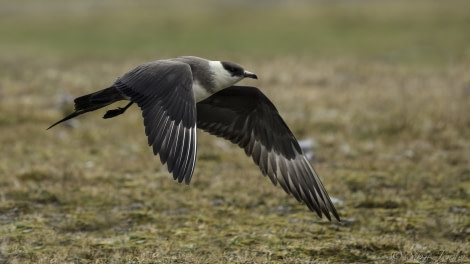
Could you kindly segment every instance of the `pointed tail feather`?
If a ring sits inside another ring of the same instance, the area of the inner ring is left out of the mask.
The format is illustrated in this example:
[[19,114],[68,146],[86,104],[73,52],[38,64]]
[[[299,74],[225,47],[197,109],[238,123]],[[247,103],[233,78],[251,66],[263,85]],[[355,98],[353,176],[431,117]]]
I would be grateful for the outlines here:
[[71,114],[51,125],[48,129],[52,128],[58,124],[68,120],[77,116],[88,112],[93,111],[111,104],[117,101],[126,99],[114,86],[107,88],[94,93],[93,93],[79,97],[74,100],[75,106],[75,111]]

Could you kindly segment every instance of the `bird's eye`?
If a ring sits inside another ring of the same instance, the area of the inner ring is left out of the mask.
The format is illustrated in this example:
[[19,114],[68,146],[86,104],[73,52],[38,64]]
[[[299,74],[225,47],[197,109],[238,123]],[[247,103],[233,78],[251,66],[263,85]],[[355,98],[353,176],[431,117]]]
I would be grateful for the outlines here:
[[243,73],[243,69],[239,66],[232,63],[226,62],[222,62],[222,64],[225,70],[231,74],[233,76],[237,76]]

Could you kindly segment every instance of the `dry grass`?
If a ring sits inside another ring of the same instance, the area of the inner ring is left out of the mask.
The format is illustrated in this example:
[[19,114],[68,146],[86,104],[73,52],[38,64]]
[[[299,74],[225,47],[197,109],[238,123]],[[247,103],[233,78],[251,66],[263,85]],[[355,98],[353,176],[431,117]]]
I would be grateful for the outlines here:
[[243,82],[261,88],[272,100],[298,138],[315,140],[313,163],[331,196],[343,201],[336,204],[343,221],[330,223],[317,217],[265,178],[240,149],[222,140],[200,133],[197,167],[190,187],[176,183],[147,146],[140,111],[134,106],[123,115],[110,120],[100,119],[105,110],[89,114],[49,131],[44,129],[71,110],[71,98],[105,87],[119,75],[143,61],[140,56],[115,58],[59,57],[49,50],[47,55],[0,54],[0,142],[2,149],[0,164],[0,263],[244,263],[370,263],[470,263],[470,114],[470,61],[464,56],[459,60],[420,60],[418,64],[357,56],[336,56],[317,60],[297,54],[278,56],[274,58],[236,55],[236,60],[258,74],[260,80]]
[[[1,258],[11,263],[29,261],[42,263],[55,262],[183,262],[204,263],[216,261],[243,262],[280,262],[351,261],[360,262],[416,259],[420,256],[431,259],[448,258],[468,259],[470,168],[469,84],[468,65],[452,65],[446,68],[416,70],[375,63],[360,66],[354,61],[323,61],[315,63],[289,58],[272,62],[247,60],[243,63],[257,69],[262,78],[257,84],[270,96],[299,138],[313,138],[316,142],[314,164],[332,196],[345,201],[337,205],[344,222],[331,224],[319,219],[264,178],[242,151],[221,140],[200,133],[198,166],[190,187],[175,183],[146,145],[140,114],[136,108],[113,120],[101,120],[103,111],[79,118],[74,128],[65,126],[45,131],[49,124],[62,116],[62,104],[54,104],[55,86],[77,89],[98,78],[113,80],[113,69],[97,72],[95,77],[87,74],[89,68],[100,69],[99,64],[82,64],[60,74],[59,65],[30,65],[29,78],[4,79],[1,108],[3,157],[0,162],[2,194],[0,199],[1,233]],[[9,67],[10,76],[28,75],[18,68]],[[295,74],[277,74],[288,64]],[[292,87],[293,93],[285,93],[285,87]]]

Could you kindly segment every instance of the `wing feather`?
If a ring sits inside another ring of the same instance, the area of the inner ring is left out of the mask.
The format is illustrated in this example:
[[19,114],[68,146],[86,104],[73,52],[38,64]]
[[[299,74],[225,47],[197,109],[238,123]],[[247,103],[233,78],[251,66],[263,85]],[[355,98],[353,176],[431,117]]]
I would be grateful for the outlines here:
[[278,183],[288,193],[293,195],[297,200],[305,203],[310,210],[317,213],[320,217],[324,215],[331,220],[331,213],[339,221],[339,216],[318,176],[303,153],[296,139],[268,98],[256,87],[232,86],[217,93],[197,104],[197,126],[210,133],[227,139],[243,148],[248,156],[252,157],[253,161],[257,164],[264,175],[269,177],[274,185]]
[[167,164],[169,172],[173,172],[173,177],[180,182],[184,180],[188,185],[193,174],[195,163],[197,137],[196,132],[196,105],[192,88],[192,73],[189,65],[178,61],[160,60],[141,65],[118,79],[115,83],[115,87],[137,104],[141,109],[145,127],[145,132],[148,138],[148,144],[152,147],[154,154],[159,156],[162,163]]

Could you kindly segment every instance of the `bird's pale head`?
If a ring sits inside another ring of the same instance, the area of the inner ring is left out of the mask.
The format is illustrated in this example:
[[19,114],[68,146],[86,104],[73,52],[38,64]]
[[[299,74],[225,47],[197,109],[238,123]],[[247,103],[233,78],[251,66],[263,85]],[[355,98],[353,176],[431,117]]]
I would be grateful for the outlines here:
[[217,90],[221,90],[225,88],[229,87],[235,84],[244,78],[248,78],[257,79],[257,75],[251,72],[247,71],[241,66],[235,63],[230,62],[212,61],[211,60],[210,65],[214,75],[214,83]]

